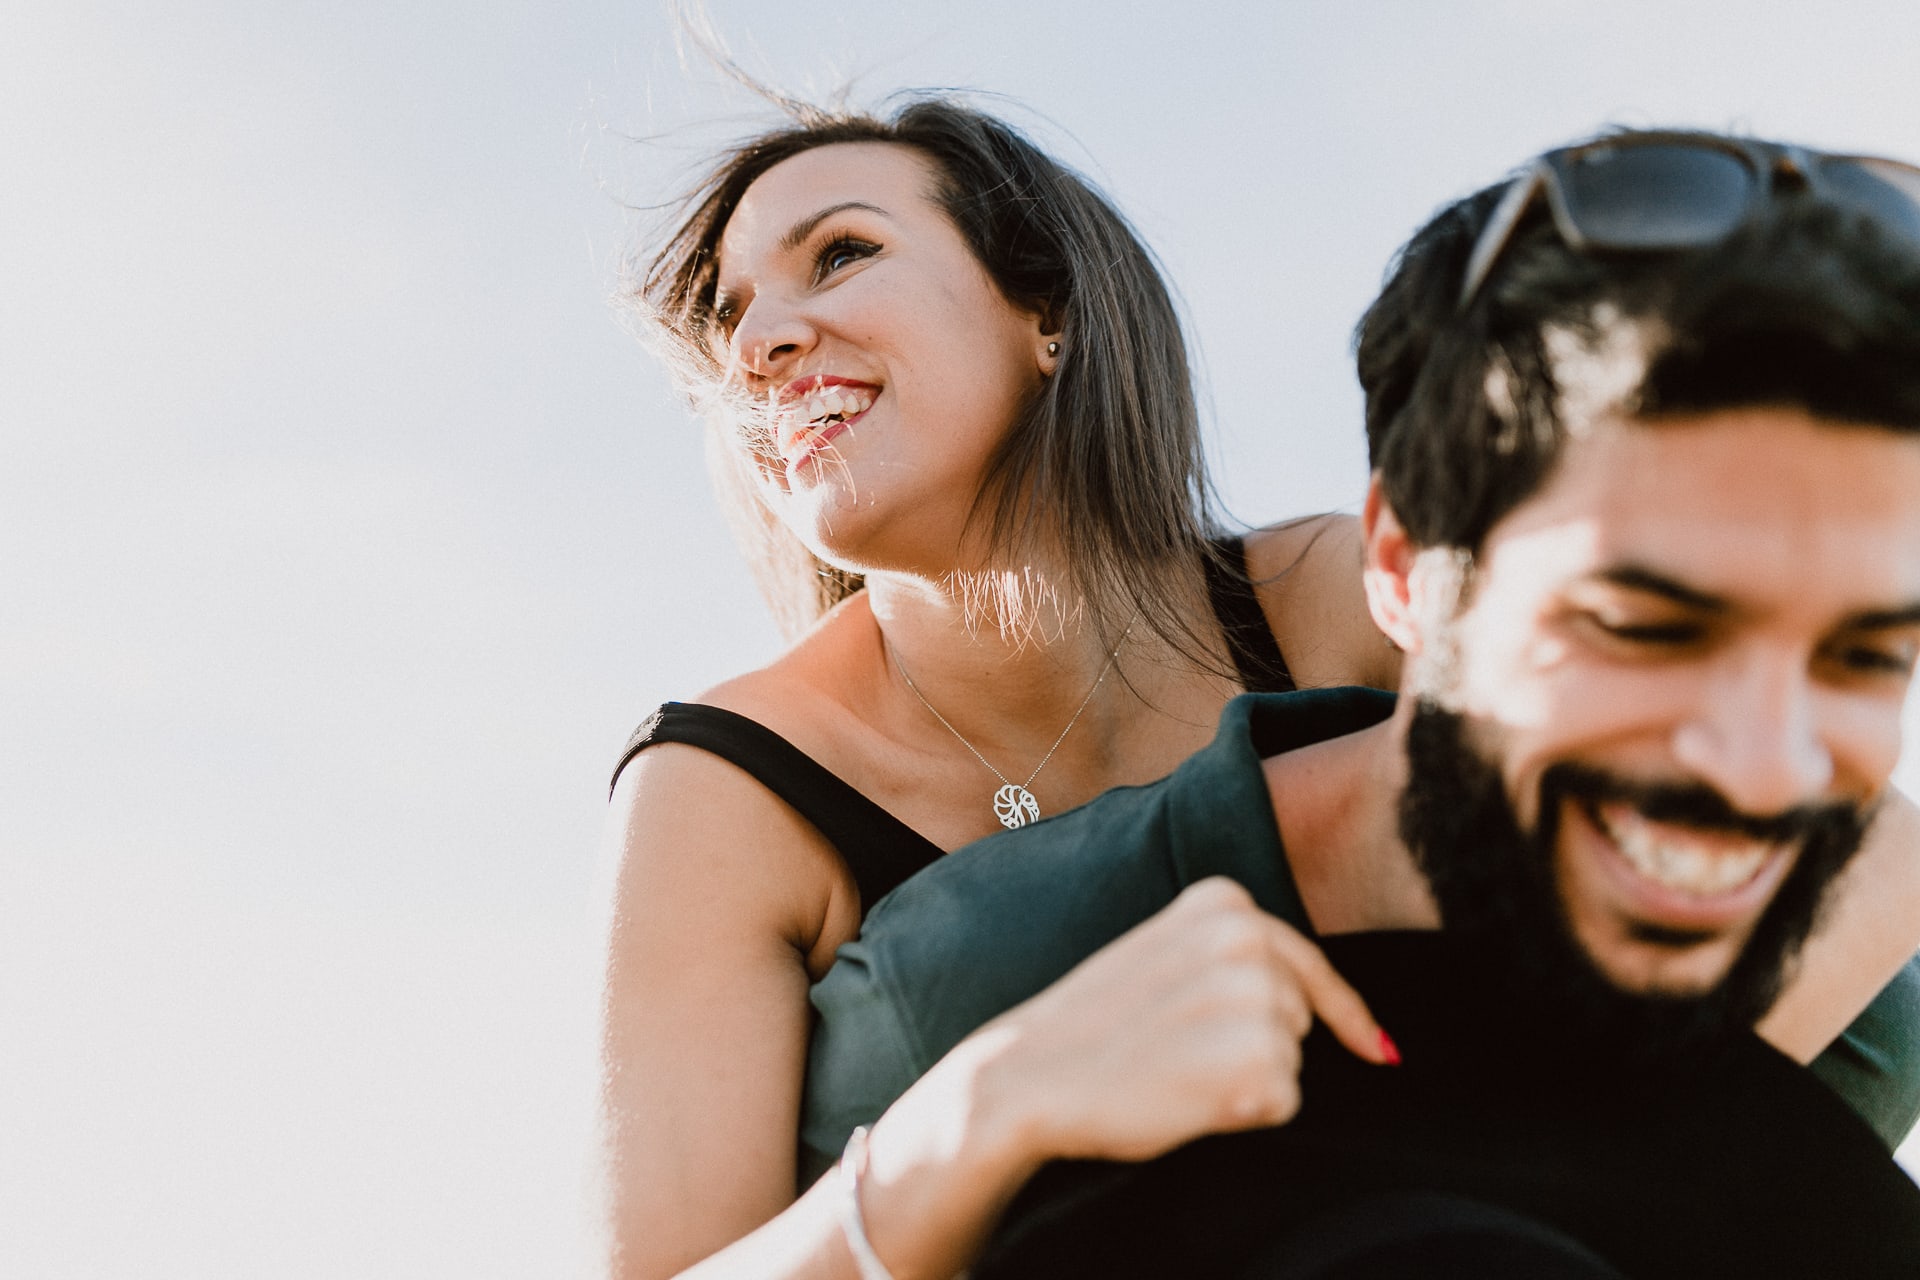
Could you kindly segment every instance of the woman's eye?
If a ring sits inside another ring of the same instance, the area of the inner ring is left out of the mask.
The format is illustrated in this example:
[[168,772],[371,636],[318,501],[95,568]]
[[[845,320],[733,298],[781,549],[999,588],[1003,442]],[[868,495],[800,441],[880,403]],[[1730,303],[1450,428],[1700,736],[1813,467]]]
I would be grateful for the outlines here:
[[857,261],[871,256],[878,251],[879,246],[853,237],[844,236],[835,238],[822,246],[815,259],[815,279],[820,280]]

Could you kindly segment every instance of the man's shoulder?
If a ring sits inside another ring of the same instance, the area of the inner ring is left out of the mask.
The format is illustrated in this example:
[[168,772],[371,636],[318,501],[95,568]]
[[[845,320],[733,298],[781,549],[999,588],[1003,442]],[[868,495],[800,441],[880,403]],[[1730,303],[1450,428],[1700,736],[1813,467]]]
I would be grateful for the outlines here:
[[1159,781],[1113,790],[1066,814],[970,844],[914,876],[873,907],[858,939],[841,953],[859,959],[861,980],[886,982],[909,1018],[941,1052],[980,1024],[1040,990],[1104,945],[1166,906],[1188,884],[1211,875],[1227,874],[1247,885],[1264,907],[1288,919],[1296,914],[1297,903],[1273,823],[1259,756],[1346,732],[1385,715],[1393,696],[1355,689],[1243,695],[1225,709],[1215,741]]
[[1045,989],[1083,960],[1172,901],[1188,882],[1219,873],[1241,880],[1267,910],[1291,919],[1298,907],[1274,823],[1259,756],[1356,729],[1387,714],[1393,698],[1372,690],[1321,690],[1303,693],[1242,696],[1227,707],[1215,741],[1159,782],[1112,790],[1079,809],[965,847],[921,871],[873,906],[859,937],[841,948],[836,963],[811,993],[818,1017],[812,1037],[802,1119],[804,1169],[815,1174],[832,1162],[853,1126],[871,1122],[954,1045],[987,1021]]

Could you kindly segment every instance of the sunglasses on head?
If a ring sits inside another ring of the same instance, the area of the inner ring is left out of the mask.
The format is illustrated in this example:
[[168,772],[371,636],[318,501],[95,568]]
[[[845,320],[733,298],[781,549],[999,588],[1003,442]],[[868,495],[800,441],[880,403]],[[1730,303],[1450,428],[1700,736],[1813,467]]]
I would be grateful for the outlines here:
[[1543,194],[1559,234],[1569,247],[1582,252],[1660,252],[1703,248],[1721,242],[1751,219],[1772,196],[1800,192],[1865,214],[1890,232],[1920,245],[1920,168],[1884,158],[1830,154],[1800,147],[1684,133],[1642,133],[1610,138],[1545,153],[1509,185],[1470,254],[1458,303],[1462,310],[1475,298],[1526,215]]

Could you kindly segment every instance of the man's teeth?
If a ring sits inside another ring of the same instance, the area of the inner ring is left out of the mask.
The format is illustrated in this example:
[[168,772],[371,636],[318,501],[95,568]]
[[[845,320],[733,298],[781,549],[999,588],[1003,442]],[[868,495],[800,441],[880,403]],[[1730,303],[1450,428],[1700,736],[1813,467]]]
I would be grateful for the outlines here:
[[874,400],[874,391],[844,385],[815,389],[797,402],[790,412],[800,421],[810,423],[833,417],[844,419],[856,416],[870,408]]
[[1731,842],[1716,837],[1709,849],[1675,828],[1660,826],[1629,810],[1609,809],[1604,818],[1605,829],[1627,860],[1640,874],[1668,888],[1697,897],[1722,895],[1751,881],[1764,867],[1777,846],[1752,841]]

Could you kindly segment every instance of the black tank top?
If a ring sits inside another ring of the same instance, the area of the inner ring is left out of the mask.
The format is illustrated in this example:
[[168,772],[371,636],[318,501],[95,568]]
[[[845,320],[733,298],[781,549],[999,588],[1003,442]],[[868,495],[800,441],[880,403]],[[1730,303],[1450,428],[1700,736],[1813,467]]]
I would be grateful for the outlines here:
[[[658,708],[631,736],[613,773],[615,782],[627,762],[644,749],[663,743],[690,745],[709,752],[743,769],[818,829],[848,864],[860,893],[862,912],[910,876],[944,855],[943,850],[775,732],[748,717],[710,705],[669,702]],[[1242,685],[1250,692],[1286,692],[1296,687],[1246,572],[1244,541],[1236,536],[1214,542],[1220,554],[1203,558],[1209,597]]]

